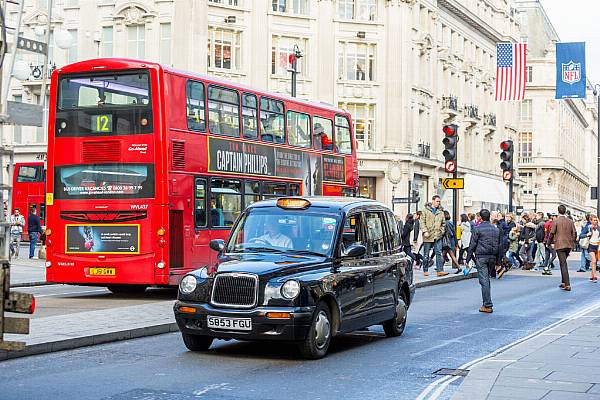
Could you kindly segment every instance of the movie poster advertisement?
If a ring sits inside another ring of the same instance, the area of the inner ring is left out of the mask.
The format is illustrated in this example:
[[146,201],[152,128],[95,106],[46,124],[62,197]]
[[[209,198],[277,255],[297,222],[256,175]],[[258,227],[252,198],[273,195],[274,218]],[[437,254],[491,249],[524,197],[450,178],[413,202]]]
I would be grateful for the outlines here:
[[91,224],[87,225],[66,225],[66,253],[71,254],[139,254],[139,225],[114,225]]
[[345,157],[317,154],[290,149],[252,143],[246,143],[217,138],[208,137],[209,155],[209,171],[219,173],[229,173],[258,176],[280,177],[303,180],[305,188],[304,195],[321,195],[323,182],[345,184]]

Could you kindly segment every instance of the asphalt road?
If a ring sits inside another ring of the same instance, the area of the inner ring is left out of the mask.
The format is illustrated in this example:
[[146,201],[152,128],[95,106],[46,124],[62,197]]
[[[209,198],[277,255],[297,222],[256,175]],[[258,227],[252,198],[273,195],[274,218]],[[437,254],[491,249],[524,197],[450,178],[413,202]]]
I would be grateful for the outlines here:
[[[485,316],[477,311],[481,301],[479,288],[476,279],[420,289],[410,310],[408,326],[402,338],[384,339],[381,327],[371,327],[369,331],[338,337],[333,343],[327,358],[316,361],[298,360],[294,347],[282,344],[217,341],[207,354],[187,352],[178,333],[146,338],[0,362],[0,398],[4,400],[45,399],[109,399],[113,400],[188,399],[246,400],[251,399],[414,399],[430,383],[438,378],[433,372],[441,368],[455,368],[468,361],[485,355],[583,308],[600,299],[600,284],[592,284],[584,277],[573,278],[572,282],[574,290],[568,293],[558,290],[559,276],[542,277],[537,274],[527,276],[515,274],[493,284],[494,314]],[[461,381],[457,380],[442,398],[448,398]]]

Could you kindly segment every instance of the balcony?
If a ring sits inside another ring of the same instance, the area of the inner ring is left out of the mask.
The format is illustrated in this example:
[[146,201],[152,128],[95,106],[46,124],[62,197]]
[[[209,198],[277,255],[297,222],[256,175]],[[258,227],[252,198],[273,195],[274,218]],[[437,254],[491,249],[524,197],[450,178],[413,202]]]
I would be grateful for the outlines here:
[[533,164],[533,157],[518,157],[518,161],[519,165]]
[[417,153],[419,157],[430,158],[430,154],[431,146],[429,143],[419,143],[417,147]]
[[463,108],[464,121],[469,124],[471,128],[472,127],[478,123],[479,123],[480,119],[478,112],[478,107],[474,105],[465,105],[464,110]]
[[483,117],[483,128],[489,132],[485,135],[491,135],[496,129],[496,115],[494,114],[484,114]]
[[443,98],[442,96],[441,108],[441,112],[449,115],[448,116],[447,118],[451,118],[457,116],[458,114],[458,101],[457,97],[453,96],[444,96]]

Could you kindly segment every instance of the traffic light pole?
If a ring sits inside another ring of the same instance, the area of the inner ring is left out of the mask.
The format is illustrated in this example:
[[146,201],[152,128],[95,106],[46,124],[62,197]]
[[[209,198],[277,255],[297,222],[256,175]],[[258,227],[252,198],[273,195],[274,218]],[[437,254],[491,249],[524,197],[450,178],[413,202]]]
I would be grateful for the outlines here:
[[510,179],[509,184],[509,212],[512,213],[513,211],[513,179]]
[[[456,228],[458,225],[458,189],[453,189],[453,220]],[[458,178],[458,173],[456,170],[453,174],[453,178]]]

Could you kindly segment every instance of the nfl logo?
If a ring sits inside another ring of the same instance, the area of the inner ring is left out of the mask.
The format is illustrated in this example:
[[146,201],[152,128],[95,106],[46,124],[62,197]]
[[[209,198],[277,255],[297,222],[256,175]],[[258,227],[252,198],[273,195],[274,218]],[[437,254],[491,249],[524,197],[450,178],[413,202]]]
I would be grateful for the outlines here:
[[580,81],[581,75],[581,63],[575,63],[571,61],[566,64],[562,64],[562,81],[571,85],[576,83]]

